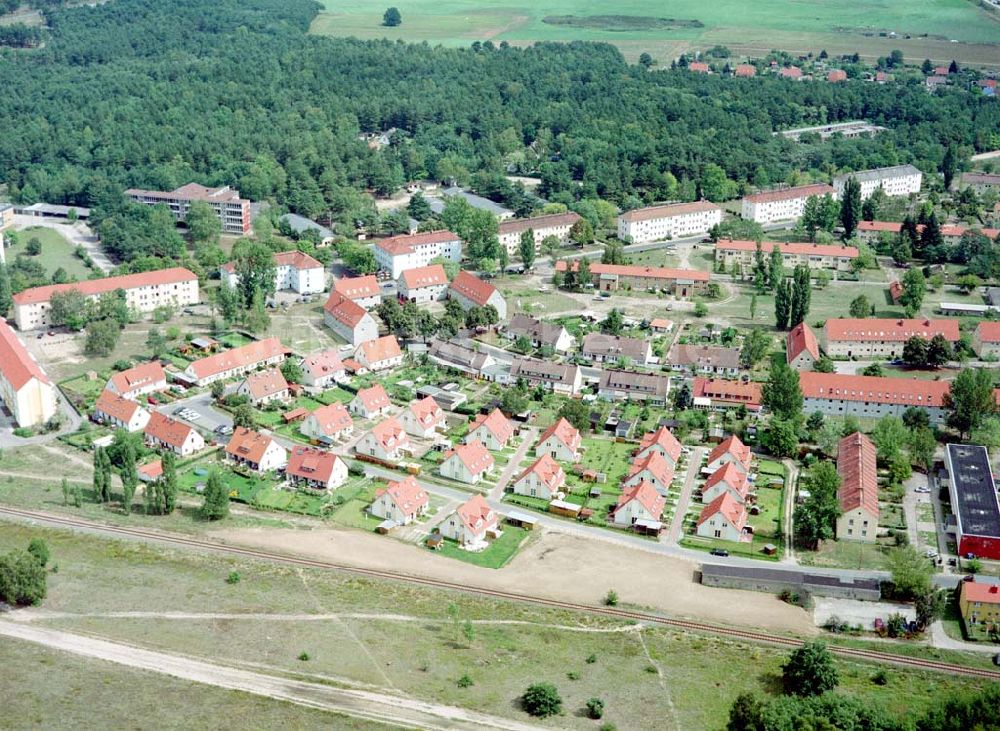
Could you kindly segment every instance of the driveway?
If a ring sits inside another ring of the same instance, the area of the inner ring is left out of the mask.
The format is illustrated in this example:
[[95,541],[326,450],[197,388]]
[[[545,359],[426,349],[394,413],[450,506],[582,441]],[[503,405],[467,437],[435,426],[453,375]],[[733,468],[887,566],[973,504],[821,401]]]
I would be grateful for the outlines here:
[[830,618],[834,617],[851,625],[860,625],[867,630],[873,630],[875,619],[887,620],[890,615],[900,613],[907,621],[916,620],[915,608],[911,605],[883,602],[876,602],[830,597],[814,597],[813,619],[816,625],[822,627]]
[[688,466],[684,482],[670,526],[666,541],[672,545],[676,545],[680,539],[686,514],[696,480],[700,473],[703,458],[707,449],[698,447],[692,449],[688,454]]
[[83,419],[64,397],[60,394],[58,401],[59,411],[62,416],[64,425],[60,430],[26,438],[22,438],[14,435],[13,431],[16,425],[10,412],[0,403],[0,449],[21,447],[44,444],[54,441],[61,435],[75,432]]

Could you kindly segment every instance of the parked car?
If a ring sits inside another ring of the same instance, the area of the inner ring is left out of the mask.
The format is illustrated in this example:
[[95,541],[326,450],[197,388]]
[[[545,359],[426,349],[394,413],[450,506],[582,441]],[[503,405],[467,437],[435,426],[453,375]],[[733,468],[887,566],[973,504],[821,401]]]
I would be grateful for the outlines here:
[[710,554],[714,556],[724,557],[728,557],[730,554],[728,550],[719,548],[715,548],[710,551]]

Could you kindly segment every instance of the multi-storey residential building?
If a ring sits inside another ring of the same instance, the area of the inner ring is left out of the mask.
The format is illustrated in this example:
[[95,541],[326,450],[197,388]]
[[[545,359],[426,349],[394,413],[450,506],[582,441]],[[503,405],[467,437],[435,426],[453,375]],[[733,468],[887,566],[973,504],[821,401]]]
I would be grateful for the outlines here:
[[168,387],[165,373],[159,361],[150,361],[113,374],[106,383],[105,389],[127,398],[136,398],[147,394],[166,390]]
[[864,418],[878,419],[888,415],[902,416],[906,409],[913,407],[925,410],[932,424],[942,423],[945,417],[944,400],[949,390],[949,382],[887,377],[863,376],[830,373],[804,372],[800,374],[800,385],[804,398],[803,412],[808,413],[819,411],[825,415],[844,417],[849,415]]
[[[654,291],[663,290],[680,297],[686,297],[706,293],[711,274],[699,270],[677,269],[631,265],[618,265],[595,263],[589,264],[594,286],[604,291],[615,291],[619,289],[628,289]],[[556,271],[562,272],[578,270],[579,264],[576,260],[569,264],[565,261],[561,260],[556,263]]]
[[[760,243],[761,252],[766,257],[770,255],[776,245],[781,254],[784,265],[788,270],[803,264],[811,269],[828,269],[838,271],[851,271],[853,261],[860,255],[856,247],[831,244],[799,243],[780,243],[764,241]],[[752,278],[758,242],[743,240],[721,240],[715,243],[714,262],[724,264],[727,271],[732,271],[738,266],[744,278]]]
[[491,284],[480,279],[469,272],[462,270],[448,286],[448,295],[458,301],[466,310],[476,307],[484,307],[491,304],[496,310],[500,320],[506,320],[507,312],[505,300],[498,290]]
[[141,313],[148,313],[161,306],[184,307],[199,303],[199,289],[197,276],[186,268],[177,267],[168,269],[62,284],[48,285],[24,290],[13,296],[15,322],[21,331],[42,328],[50,326],[49,313],[52,295],[76,290],[90,300],[97,299],[101,294],[123,291],[126,304],[129,308]]
[[359,277],[346,277],[337,279],[334,283],[333,290],[366,310],[370,310],[379,306],[381,302],[381,290],[377,279],[373,274]]
[[5,320],[0,317],[0,397],[19,427],[33,427],[46,422],[56,414],[58,407],[58,389],[21,342]]
[[1000,173],[963,172],[959,177],[958,186],[960,189],[971,188],[978,194],[991,193],[991,192],[1000,191]]
[[978,323],[973,335],[972,342],[974,352],[981,358],[995,359],[1000,357],[1000,322],[990,321],[983,321]]
[[324,324],[351,345],[356,346],[378,338],[378,325],[374,318],[363,308],[338,292],[332,291],[324,307]]
[[742,199],[741,212],[742,218],[763,224],[785,220],[796,220],[802,216],[807,201],[810,197],[832,195],[836,194],[833,187],[826,184],[814,184],[762,192],[746,196]]
[[847,180],[853,178],[860,183],[862,200],[867,200],[877,189],[881,188],[886,196],[904,196],[919,193],[921,187],[922,177],[922,172],[912,165],[901,165],[882,168],[865,170],[836,176],[833,180],[833,186],[838,198],[842,197]]
[[954,531],[959,555],[973,554],[978,557],[996,560],[1000,558],[1000,504],[988,452],[985,446],[948,444],[945,451],[945,465],[951,508],[955,517]]
[[196,201],[202,201],[208,204],[219,218],[224,233],[243,235],[251,232],[251,220],[250,201],[240,198],[238,191],[228,187],[210,188],[194,183],[190,183],[169,192],[134,189],[125,190],[125,195],[133,202],[153,206],[163,204],[169,208],[176,221],[180,223],[184,222],[191,204]]
[[406,270],[426,266],[437,258],[455,262],[460,262],[462,253],[462,241],[458,236],[447,230],[436,231],[391,237],[376,242],[374,249],[376,261],[380,269],[389,273],[391,278],[396,279]]
[[618,216],[618,239],[638,243],[706,234],[712,227],[722,222],[722,208],[708,201],[690,202],[641,208],[625,212]]
[[610,335],[598,332],[591,332],[585,336],[581,348],[581,355],[586,360],[600,363],[609,362],[617,362],[624,359],[639,365],[646,365],[654,361],[650,341],[637,338],[625,337]]
[[[902,223],[885,221],[862,221],[858,222],[857,236],[866,243],[875,244],[886,235],[891,236],[898,235],[902,229]],[[965,232],[972,230],[977,230],[989,239],[994,240],[1000,233],[1000,229],[994,228],[986,228],[970,227],[960,224],[943,224],[939,227],[943,242],[950,245],[957,245]],[[921,234],[925,226],[919,223],[916,227],[917,234]]]
[[568,243],[571,227],[582,218],[574,212],[566,213],[545,215],[532,218],[507,220],[499,224],[498,238],[501,246],[505,247],[512,258],[518,254],[522,233],[530,229],[533,233],[536,252],[540,249],[541,243],[546,237],[553,236],[559,240],[560,244]]
[[791,329],[786,337],[786,360],[789,366],[798,371],[805,371],[812,370],[814,363],[821,358],[817,338],[807,323],[803,322]]
[[573,364],[557,363],[540,359],[515,357],[511,365],[510,376],[511,380],[515,382],[522,377],[527,383],[533,386],[540,385],[555,392],[570,395],[576,395],[580,390],[582,383],[582,377],[579,367]]
[[959,603],[959,610],[965,622],[970,625],[977,625],[982,624],[994,628],[1000,625],[1000,586],[995,584],[972,581],[964,581],[960,583]]
[[601,372],[598,389],[598,397],[606,400],[647,401],[653,405],[665,405],[670,388],[670,380],[668,376],[660,374],[621,370],[607,369]]
[[[320,262],[311,256],[299,251],[288,251],[273,254],[275,270],[275,292],[289,290],[301,294],[311,294],[323,292],[326,287],[324,267]],[[219,267],[222,281],[232,287],[238,286],[240,278],[232,261]]]
[[872,543],[876,541],[879,516],[877,473],[876,468],[876,448],[869,438],[860,432],[855,432],[840,440],[838,447],[837,470],[842,481],[837,494],[841,512],[837,520],[836,535],[839,540],[858,541]]
[[200,386],[209,385],[215,381],[238,377],[265,366],[276,366],[281,364],[291,351],[280,343],[279,338],[269,338],[228,350],[200,359],[189,364],[184,373],[186,377]]
[[892,358],[901,357],[905,343],[912,337],[920,337],[928,341],[937,335],[943,335],[952,345],[960,339],[959,320],[900,319],[878,318],[861,319],[847,318],[828,318],[820,334],[821,346],[829,357],[841,357]]
[[419,304],[444,299],[449,282],[444,267],[440,264],[432,264],[423,267],[419,267],[403,271],[397,281],[397,290],[401,299]]

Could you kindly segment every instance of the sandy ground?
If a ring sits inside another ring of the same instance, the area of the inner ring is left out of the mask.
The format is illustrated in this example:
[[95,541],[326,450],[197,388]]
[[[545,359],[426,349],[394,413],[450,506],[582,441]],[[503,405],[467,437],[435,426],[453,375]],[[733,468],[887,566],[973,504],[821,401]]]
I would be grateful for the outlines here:
[[762,593],[705,587],[693,581],[697,563],[653,554],[563,534],[543,533],[522,550],[501,570],[488,569],[452,560],[399,541],[357,531],[328,529],[306,531],[247,528],[225,528],[212,532],[212,537],[227,543],[292,553],[369,568],[395,571],[476,586],[581,603],[600,604],[608,590],[614,588],[623,604],[647,608],[677,617],[807,635],[818,633],[810,616],[804,611],[780,601],[777,597]]

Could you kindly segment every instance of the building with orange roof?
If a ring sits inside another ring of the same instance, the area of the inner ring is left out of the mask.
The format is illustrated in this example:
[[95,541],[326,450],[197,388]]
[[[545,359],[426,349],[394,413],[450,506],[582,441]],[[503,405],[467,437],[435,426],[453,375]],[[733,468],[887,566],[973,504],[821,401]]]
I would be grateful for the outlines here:
[[553,458],[560,461],[575,462],[579,457],[579,450],[582,440],[580,433],[567,419],[560,417],[557,421],[546,429],[541,435],[535,449],[535,455],[540,456],[547,453]]
[[184,222],[191,204],[196,201],[207,203],[219,219],[224,233],[238,235],[245,235],[251,233],[252,227],[250,201],[240,197],[239,192],[229,186],[210,188],[191,182],[172,191],[157,191],[132,188],[125,191],[125,196],[133,202],[150,206],[165,205],[179,224]]
[[113,374],[105,385],[105,389],[127,398],[135,399],[143,395],[166,390],[168,386],[165,372],[159,361],[150,361]]
[[374,516],[391,521],[398,525],[407,525],[428,512],[429,504],[429,497],[427,492],[421,488],[414,477],[411,475],[400,481],[390,481],[386,488],[376,489],[376,498],[368,509]]
[[446,415],[443,410],[433,397],[427,396],[422,399],[412,401],[400,416],[400,420],[408,435],[424,438],[430,438],[446,429],[447,425]]
[[162,459],[156,459],[138,466],[137,473],[140,481],[147,483],[155,482],[161,478],[163,473]]
[[654,318],[649,322],[650,330],[659,334],[668,333],[673,330],[674,324],[672,320],[665,318]]
[[349,404],[348,408],[351,413],[365,419],[373,419],[386,414],[391,410],[392,404],[384,388],[379,382],[370,387],[359,390]]
[[784,220],[796,220],[801,217],[808,199],[815,196],[833,196],[835,192],[832,186],[825,184],[812,184],[801,186],[764,191],[746,196],[741,201],[741,218],[763,224]]
[[404,358],[403,353],[395,336],[390,334],[360,344],[355,351],[354,359],[368,370],[374,372],[390,369],[402,364]]
[[286,402],[290,399],[289,385],[280,369],[276,368],[272,368],[249,374],[237,388],[237,393],[247,397],[250,403],[257,407],[261,407],[275,401]]
[[862,418],[878,419],[888,415],[902,416],[906,409],[912,407],[925,410],[932,424],[941,424],[945,417],[945,397],[950,389],[948,382],[886,377],[864,376],[831,373],[803,372],[800,376],[800,387],[804,397],[803,412],[808,413],[819,411],[825,415],[842,417],[850,415]]
[[692,381],[692,395],[695,408],[710,409],[717,410],[722,409],[737,408],[742,405],[752,412],[760,411],[762,404],[762,391],[761,384],[754,382],[744,382],[721,379],[709,379],[701,377],[695,377]]
[[302,385],[312,388],[321,389],[328,389],[347,379],[346,369],[338,351],[334,349],[327,349],[309,355],[302,359],[300,365],[302,373]]
[[433,260],[439,258],[457,263],[461,261],[462,251],[462,240],[455,234],[446,230],[435,231],[390,237],[376,242],[374,248],[375,258],[380,270],[388,272],[392,279],[398,279],[404,270],[430,265]]
[[475,307],[493,306],[496,310],[500,320],[507,320],[507,309],[505,300],[498,290],[491,284],[486,282],[467,271],[461,270],[448,286],[448,296],[459,302],[465,310]]
[[4,319],[0,318],[0,397],[19,427],[30,428],[47,422],[57,413],[59,396],[57,388]]
[[321,442],[328,443],[345,440],[353,434],[353,420],[343,403],[338,402],[333,403],[319,407],[309,414],[301,423],[299,428],[301,433],[306,436]]
[[381,302],[381,288],[375,275],[366,275],[364,276],[338,278],[333,285],[333,290],[347,298],[366,310],[370,310],[379,306]]
[[733,70],[733,76],[740,78],[751,78],[755,76],[757,72],[756,67],[750,64],[737,64]]
[[127,307],[141,313],[151,312],[161,306],[176,308],[197,304],[200,298],[197,276],[189,270],[181,267],[61,284],[48,285],[26,289],[13,296],[14,318],[18,328],[23,331],[47,327],[50,323],[48,314],[51,307],[51,299],[54,294],[77,291],[90,301],[96,300],[102,294],[123,290]]
[[565,213],[549,214],[528,218],[504,220],[499,223],[498,238],[501,245],[505,247],[512,259],[518,254],[521,238],[525,231],[532,230],[533,238],[536,252],[540,251],[541,243],[545,238],[554,237],[562,244],[566,244],[569,240],[570,229],[581,219],[578,214],[570,211]]
[[960,588],[959,597],[959,609],[964,621],[970,625],[984,624],[996,628],[1000,623],[1000,586],[990,583],[983,583],[975,581],[964,581],[959,584]]
[[703,508],[696,522],[696,534],[701,537],[736,542],[751,540],[751,535],[745,532],[748,518],[748,513],[745,504],[734,498],[727,490]]
[[659,523],[665,504],[665,499],[650,482],[643,481],[624,489],[617,502],[611,514],[611,519],[613,524],[620,527],[632,527],[641,521],[647,526],[647,530],[652,529],[651,523]]
[[493,451],[499,451],[506,447],[515,432],[514,424],[498,409],[494,409],[487,414],[479,413],[472,421],[464,441],[476,440],[484,444],[487,448]]
[[734,463],[730,462],[715,470],[706,481],[702,488],[702,503],[711,503],[721,495],[729,494],[739,502],[746,503],[750,490],[750,485],[747,474],[740,471]]
[[714,471],[731,462],[741,473],[746,474],[750,472],[752,460],[752,453],[750,447],[743,443],[737,435],[730,435],[711,450],[706,461],[706,470]]
[[[296,250],[274,253],[273,260],[275,271],[275,291],[293,291],[299,294],[313,294],[323,292],[326,287],[325,272],[322,263],[306,253]],[[222,281],[234,288],[239,285],[240,277],[232,261],[219,267]]]
[[440,525],[441,536],[454,540],[465,547],[478,547],[484,545],[488,537],[494,537],[499,535],[498,516],[481,495],[474,495],[462,505]]
[[633,460],[628,474],[622,483],[624,487],[631,487],[643,481],[652,484],[660,495],[666,496],[674,478],[674,467],[661,452],[654,450],[649,450],[644,457],[638,457]]
[[[594,262],[589,265],[594,287],[604,291],[616,291],[622,288],[646,291],[664,291],[682,297],[687,297],[706,292],[710,277],[709,272],[691,269],[681,269],[635,265],[619,265]],[[578,261],[567,262],[563,260],[558,260],[555,267],[556,272],[577,271],[579,267]]]
[[807,323],[803,322],[791,329],[786,337],[786,360],[789,366],[797,371],[808,371],[813,369],[813,365],[820,359],[819,343],[814,333]]
[[920,318],[914,319],[872,318],[857,319],[853,318],[828,318],[819,337],[823,349],[830,357],[859,358],[901,358],[905,342],[915,336],[928,341],[940,334],[950,343],[958,342],[960,335],[959,321],[954,319],[934,319]]
[[826,80],[831,83],[838,83],[847,81],[847,72],[841,69],[834,69],[827,73]]
[[690,71],[696,73],[711,74],[711,69],[708,63],[702,62],[693,61],[688,63],[687,68]]
[[511,491],[516,494],[548,500],[554,499],[565,483],[566,476],[562,466],[549,455],[545,454],[538,458],[515,479],[511,487]]
[[143,430],[150,419],[150,413],[133,400],[128,399],[106,390],[100,394],[92,413],[92,419],[116,429],[123,429],[131,433]]
[[324,324],[349,344],[353,346],[376,339],[378,335],[378,325],[375,319],[362,307],[349,298],[334,290],[330,294],[324,306]]
[[445,299],[449,280],[442,264],[431,264],[423,267],[417,267],[403,271],[397,281],[397,291],[403,300],[413,302],[418,304]]
[[313,489],[331,490],[342,485],[348,479],[348,468],[346,462],[339,456],[329,452],[311,447],[301,446],[294,446],[290,453],[285,475],[292,484]]
[[[892,236],[898,234],[902,229],[902,224],[898,222],[876,221],[859,221],[857,235],[863,241],[870,244],[877,243],[883,235]],[[1000,229],[990,228],[968,227],[962,224],[941,224],[940,231],[944,244],[955,245],[959,243],[963,235],[968,231],[977,230],[993,241],[1000,233]],[[916,230],[919,235],[925,230],[923,224],[917,224]]]
[[493,470],[495,463],[494,457],[481,442],[473,440],[463,444],[459,444],[445,452],[439,467],[439,473],[443,476],[469,484],[477,484]]
[[803,72],[799,67],[793,66],[780,68],[779,75],[781,77],[796,80],[802,80],[803,76]]
[[703,200],[697,202],[662,205],[630,210],[619,215],[617,220],[618,236],[623,242],[642,243],[706,234],[712,227],[722,222],[722,209],[714,203]]
[[272,337],[220,352],[192,362],[185,370],[185,376],[199,386],[206,386],[216,381],[239,377],[263,367],[280,365],[291,351],[280,343],[278,338]]
[[841,480],[838,497],[841,513],[837,520],[836,531],[837,539],[872,543],[876,542],[879,517],[878,488],[876,466],[876,448],[869,438],[860,432],[854,432],[840,440],[838,445],[837,470]]
[[[780,242],[762,241],[760,245],[762,254],[769,257],[776,246],[781,256],[785,267],[791,269],[803,265],[815,270],[822,269],[847,272],[852,270],[853,263],[859,255],[858,248],[836,244],[823,244],[803,242],[784,243]],[[714,244],[714,259],[717,264],[725,267],[727,271],[740,271],[744,279],[751,278],[756,257],[757,241],[721,239]]]
[[227,461],[261,473],[283,469],[287,465],[288,457],[286,449],[271,436],[241,427],[236,427],[232,436],[226,446],[224,454]]
[[150,414],[149,419],[143,430],[146,444],[154,448],[169,450],[182,457],[191,455],[205,448],[205,440],[197,430],[187,424],[155,411]]
[[684,449],[681,444],[667,427],[661,426],[654,431],[646,433],[642,438],[638,449],[635,454],[636,459],[644,458],[655,451],[665,458],[672,469],[676,469]]
[[1000,322],[992,321],[981,321],[977,325],[972,338],[972,344],[974,352],[981,358],[1000,358]]
[[378,424],[362,436],[355,446],[355,451],[359,454],[371,456],[384,461],[397,462],[410,453],[411,446],[408,436],[402,426],[396,418],[389,417]]

